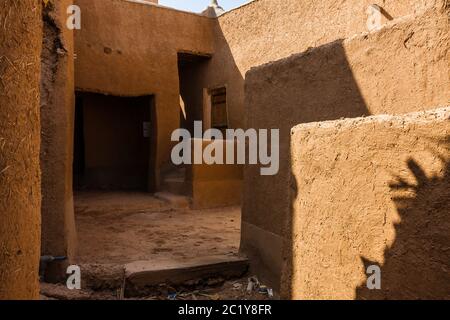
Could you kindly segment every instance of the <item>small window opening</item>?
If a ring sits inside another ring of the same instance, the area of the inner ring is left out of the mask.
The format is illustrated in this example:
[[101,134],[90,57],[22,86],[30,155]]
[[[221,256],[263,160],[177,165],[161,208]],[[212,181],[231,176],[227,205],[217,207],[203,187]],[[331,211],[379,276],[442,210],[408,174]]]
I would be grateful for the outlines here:
[[224,131],[229,128],[228,123],[227,102],[226,87],[211,90],[211,127],[219,130]]

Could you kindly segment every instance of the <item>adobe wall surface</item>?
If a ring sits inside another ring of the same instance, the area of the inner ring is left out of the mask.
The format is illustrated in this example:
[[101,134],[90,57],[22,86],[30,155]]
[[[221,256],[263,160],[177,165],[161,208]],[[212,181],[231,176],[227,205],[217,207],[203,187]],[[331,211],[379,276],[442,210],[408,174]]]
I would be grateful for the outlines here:
[[[450,233],[450,220],[448,206],[450,199],[450,107],[399,116],[380,115],[367,118],[349,119],[300,125],[293,129],[291,144],[292,170],[290,191],[292,202],[291,218],[292,223],[286,231],[290,236],[284,255],[285,266],[284,271],[283,292],[284,298],[303,299],[450,299]],[[381,290],[367,290],[367,267],[371,265],[378,265],[381,269]]]
[[[336,2],[324,1],[305,2],[296,0],[258,0],[225,14],[216,20],[152,5],[145,5],[119,0],[94,1],[76,0],[82,9],[82,29],[76,32],[76,85],[79,90],[129,96],[155,94],[158,123],[158,145],[157,168],[168,162],[171,149],[170,135],[180,124],[180,109],[177,51],[195,52],[212,55],[212,59],[193,70],[191,77],[196,90],[227,86],[227,103],[230,127],[281,128],[281,171],[275,179],[259,176],[259,168],[246,168],[245,198],[242,243],[245,251],[263,259],[259,265],[264,266],[275,287],[279,286],[281,263],[282,232],[284,217],[288,207],[279,209],[287,200],[289,133],[291,127],[299,123],[382,113],[400,113],[430,108],[448,102],[447,88],[448,22],[444,13],[437,12],[443,8],[444,0],[403,1],[387,0],[379,3],[391,18],[407,17],[400,21],[391,22],[389,27],[375,33],[361,35],[346,41],[341,40],[367,30],[367,6],[374,2],[357,0]],[[312,47],[320,47],[279,62],[249,71],[246,87],[249,96],[244,98],[244,83],[247,71],[254,67],[304,51]],[[194,115],[202,115],[202,92],[196,91],[190,103],[197,106]],[[435,9],[425,14],[425,9]],[[266,251],[268,243],[272,249]]]
[[[226,85],[228,94],[228,109],[230,128],[245,127],[244,113],[244,75],[250,68],[303,51],[310,47],[319,45],[366,30],[367,13],[365,13],[370,1],[348,1],[338,4],[325,1],[306,3],[295,0],[264,0],[256,1],[225,14],[218,19],[211,19],[198,15],[133,1],[115,0],[99,1],[77,0],[76,4],[82,8],[82,29],[76,32],[76,85],[79,90],[130,96],[157,94],[156,100],[158,124],[158,167],[167,162],[171,147],[169,135],[179,125],[179,88],[176,52],[181,51],[214,55],[212,60],[191,73],[192,83],[196,83],[192,112],[198,115],[202,115],[202,89]],[[439,4],[442,0],[400,1],[389,0],[379,4],[394,18],[420,11]]]
[[[252,68],[263,64],[282,59],[294,54],[340,39],[345,39],[359,33],[367,31],[367,24],[368,16],[366,12],[369,5],[377,4],[383,8],[390,19],[418,13],[430,8],[442,8],[444,1],[440,0],[385,0],[381,1],[366,0],[332,1],[321,0],[316,1],[280,0],[257,0],[218,17],[218,22],[215,26],[215,48],[213,57],[207,71],[203,77],[204,87],[213,87],[227,85],[229,114],[231,128],[242,128],[247,125],[241,115],[244,111],[244,82],[246,72]],[[382,23],[386,23],[388,19],[383,16]]]
[[46,280],[51,281],[66,279],[66,266],[72,262],[75,255],[76,245],[76,236],[72,184],[73,169],[72,165],[73,153],[74,89],[74,67],[73,54],[74,50],[73,31],[67,28],[66,21],[68,16],[67,9],[73,2],[72,0],[49,1],[43,12],[44,32],[42,57],[41,88],[41,147],[40,156],[42,176],[42,244],[41,251],[42,255],[61,256],[67,256],[69,260],[62,262],[55,262],[49,265],[46,271]]
[[[280,172],[274,177],[261,177],[257,166],[246,166],[245,171],[243,223],[242,249],[250,254],[255,254],[263,260],[257,266],[267,268],[275,285],[279,281],[281,266],[281,249],[283,230],[288,204],[289,145],[290,129],[300,123],[348,118],[378,114],[398,114],[434,108],[448,103],[450,82],[448,72],[449,50],[448,21],[445,13],[432,11],[425,14],[398,20],[379,31],[360,35],[344,41],[337,41],[282,60],[255,68],[246,74],[246,104],[247,126],[251,128],[280,128]],[[278,246],[277,254],[266,256],[265,243]]]
[[75,32],[77,60],[75,76],[77,89],[81,91],[98,92],[121,96],[138,96],[155,94],[158,133],[157,152],[157,167],[160,167],[170,159],[171,144],[169,135],[180,126],[180,107],[177,51],[207,54],[213,53],[212,32],[212,24],[214,20],[195,14],[187,13],[153,5],[117,0],[92,1],[88,0],[77,0],[76,4],[80,6],[82,11],[82,29]]
[[[204,163],[202,164],[193,164],[186,166],[187,170],[187,181],[191,192],[193,209],[206,209],[240,205],[242,201],[243,173],[243,165],[235,164],[215,164],[209,165]],[[225,158],[227,150],[233,148],[236,159],[237,148],[235,143],[222,140],[223,154]],[[207,155],[214,147],[210,140],[202,140],[202,154],[206,151]],[[191,154],[195,156],[195,142],[191,144],[192,147]],[[199,139],[193,139],[192,141],[200,141]]]
[[42,31],[41,0],[25,0],[21,1],[5,0],[0,3],[0,21],[2,21],[2,30],[0,34],[0,199],[0,300],[11,299],[39,299],[38,269],[40,254],[40,230],[41,226],[40,211],[41,200],[39,158],[40,130],[39,99],[40,58]]

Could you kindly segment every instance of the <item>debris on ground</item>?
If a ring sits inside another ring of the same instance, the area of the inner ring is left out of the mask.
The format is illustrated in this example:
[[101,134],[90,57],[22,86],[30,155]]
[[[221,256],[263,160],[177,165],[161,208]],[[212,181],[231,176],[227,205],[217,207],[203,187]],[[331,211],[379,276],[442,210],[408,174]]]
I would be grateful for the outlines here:
[[[120,295],[117,290],[112,290],[96,291],[84,289],[80,290],[68,290],[64,284],[52,285],[41,282],[41,299],[45,300],[49,299],[64,300],[185,300],[189,301],[198,300],[265,300],[276,299],[273,290],[261,284],[256,277],[250,277],[229,281],[225,281],[218,285],[193,288],[173,288],[169,286],[165,286],[165,290],[158,290],[143,297],[130,299]],[[247,290],[251,283],[251,291]]]
[[177,296],[177,294],[175,293],[171,294],[169,294],[168,297],[169,300],[176,300]]
[[250,293],[254,290],[258,288],[259,288],[260,284],[257,278],[255,277],[250,277],[249,279],[248,277],[247,292]]
[[241,283],[235,282],[237,283],[233,283],[233,289],[237,290],[241,290],[243,286]]
[[249,279],[248,277],[247,289],[247,293],[250,293],[255,291],[262,295],[266,295],[270,298],[274,297],[273,289],[261,284],[257,278],[258,277],[250,277]]

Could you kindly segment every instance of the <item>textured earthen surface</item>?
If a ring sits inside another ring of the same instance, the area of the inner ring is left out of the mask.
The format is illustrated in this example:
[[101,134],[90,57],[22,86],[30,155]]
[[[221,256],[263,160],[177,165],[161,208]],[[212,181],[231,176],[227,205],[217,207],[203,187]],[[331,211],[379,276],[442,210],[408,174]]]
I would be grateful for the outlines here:
[[[229,127],[244,127],[244,81],[246,72],[252,68],[338,39],[345,38],[367,30],[367,6],[373,2],[357,0],[333,2],[325,1],[304,2],[296,0],[264,0],[256,1],[225,14],[218,19],[211,19],[198,15],[133,1],[111,0],[97,1],[77,0],[76,4],[83,10],[82,29],[75,33],[77,57],[76,66],[76,85],[79,90],[129,96],[156,94],[157,119],[158,123],[157,172],[168,161],[171,147],[170,134],[179,124],[179,101],[180,89],[177,64],[177,52],[185,52],[212,57],[209,61],[188,72],[192,101],[189,107],[194,115],[202,115],[202,89],[227,85],[228,99]],[[443,6],[441,0],[407,1],[384,0],[380,3],[389,18],[383,18],[384,23],[390,19],[420,12],[428,8]]]
[[83,264],[123,264],[141,260],[182,260],[187,261],[196,257],[212,255],[228,255],[232,256],[237,255],[240,235],[240,209],[236,207],[208,210],[191,210],[187,208],[176,208],[171,204],[143,193],[109,192],[82,192],[76,194],[76,216],[80,242],[77,262]]
[[[289,209],[288,190],[290,129],[296,124],[376,114],[398,114],[434,108],[448,103],[448,89],[450,85],[448,70],[449,51],[448,20],[445,12],[432,10],[415,16],[409,16],[392,22],[379,31],[358,35],[346,40],[340,40],[276,62],[255,68],[246,74],[246,104],[247,126],[253,128],[280,128],[280,172],[274,177],[261,177],[257,166],[246,166],[245,171],[243,222],[254,227],[254,238],[243,237],[242,249],[263,258],[264,253],[263,239],[276,239],[280,245],[287,213]],[[281,261],[270,259],[258,264],[271,271],[273,281],[279,281]]]
[[0,3],[0,181],[0,299],[39,299],[38,269],[40,252],[40,206],[41,200],[39,158],[40,133],[39,94],[40,57],[42,33],[41,0],[25,0],[21,1],[5,0]]
[[313,1],[285,0],[257,0],[232,11],[220,16],[215,27],[215,50],[208,69],[202,79],[205,87],[212,87],[226,84],[229,95],[228,104],[230,116],[230,123],[232,127],[242,127],[246,125],[245,119],[240,116],[245,109],[244,96],[244,82],[247,72],[253,67],[285,58],[291,55],[341,39],[346,39],[358,33],[366,32],[368,16],[366,11],[369,5],[377,4],[384,9],[383,24],[387,23],[390,19],[394,19],[408,15],[418,14],[430,8],[442,8],[445,0],[399,0],[347,0],[329,1],[325,0]]
[[[450,108],[443,108],[430,111],[410,114],[403,116],[381,116],[299,125],[293,129],[291,145],[292,168],[291,191],[292,204],[291,215],[292,223],[286,231],[291,236],[284,254],[285,261],[283,291],[284,297],[298,299],[450,299],[450,247],[449,220],[450,185]],[[371,264],[381,267],[381,290],[369,290],[366,285],[367,279],[366,270]]]
[[76,247],[76,234],[74,216],[72,186],[74,91],[73,32],[66,27],[67,7],[74,2],[70,0],[48,1],[43,13],[44,33],[43,41],[41,81],[41,146],[40,157],[42,176],[42,255],[61,256],[66,256],[70,258],[62,263],[56,262],[48,265],[47,272],[47,280],[56,281],[66,277],[66,267],[71,261],[74,256]]
[[[207,209],[234,206],[240,206],[242,199],[243,171],[243,165],[220,163],[209,164],[193,164],[186,166],[187,171],[186,178],[192,200],[192,209]],[[230,142],[223,140],[218,145],[214,146],[210,140],[205,140],[193,139],[191,145],[191,154],[195,157],[196,144],[201,142],[202,146],[200,156],[205,153],[209,155],[212,149],[223,147],[222,152],[224,158],[221,162],[226,162],[227,149],[229,150],[234,149],[234,154],[236,159],[237,149],[236,143]]]

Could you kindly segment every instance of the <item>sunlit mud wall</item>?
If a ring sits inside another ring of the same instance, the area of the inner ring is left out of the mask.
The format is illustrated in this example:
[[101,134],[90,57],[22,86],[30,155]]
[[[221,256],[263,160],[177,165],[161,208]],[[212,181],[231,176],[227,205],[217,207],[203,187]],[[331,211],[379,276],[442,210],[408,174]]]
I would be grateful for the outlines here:
[[[291,236],[284,254],[285,261],[283,291],[285,298],[304,299],[450,299],[450,218],[449,214],[450,188],[450,107],[400,116],[382,116],[305,124],[295,127],[292,132],[291,148],[292,168],[290,193],[292,201],[292,224],[285,232]],[[381,290],[368,290],[367,281],[373,271],[365,274],[371,264],[381,268]]]
[[40,253],[40,207],[41,199],[39,159],[40,131],[39,96],[40,56],[42,37],[41,0],[5,0],[0,3],[0,90],[0,299],[39,299],[38,269]]
[[436,108],[448,104],[450,83],[448,71],[449,51],[449,26],[446,11],[440,8],[390,21],[383,29],[369,33],[361,33],[345,40],[338,40],[276,62],[254,68],[247,73],[245,110],[247,122],[246,126],[250,128],[280,128],[280,172],[274,177],[262,177],[258,166],[246,166],[245,173],[242,236],[242,250],[260,261],[254,264],[259,273],[268,279],[277,288],[281,276],[283,232],[289,207],[288,190],[290,128],[301,123],[382,114],[399,114]]
[[66,22],[69,17],[67,13],[68,7],[72,4],[72,0],[61,0],[57,1],[49,1],[43,11],[43,27],[44,35],[43,40],[41,80],[41,149],[40,154],[42,178],[42,255],[61,256],[69,257],[66,261],[50,263],[46,271],[46,279],[50,281],[57,281],[66,277],[66,266],[73,261],[76,247],[76,236],[72,187],[73,134],[74,108],[74,88],[73,31],[67,27]]

